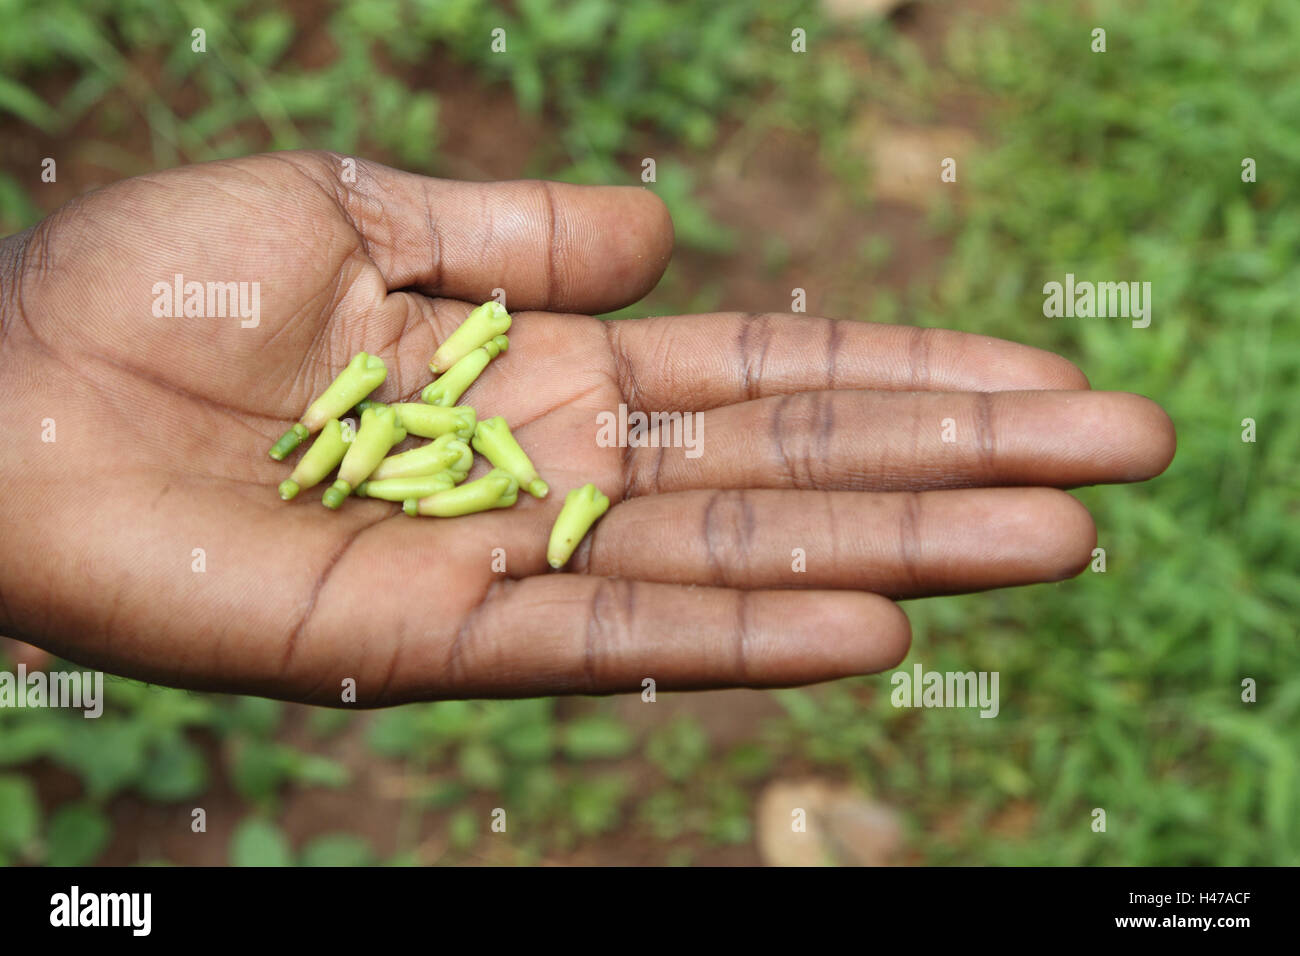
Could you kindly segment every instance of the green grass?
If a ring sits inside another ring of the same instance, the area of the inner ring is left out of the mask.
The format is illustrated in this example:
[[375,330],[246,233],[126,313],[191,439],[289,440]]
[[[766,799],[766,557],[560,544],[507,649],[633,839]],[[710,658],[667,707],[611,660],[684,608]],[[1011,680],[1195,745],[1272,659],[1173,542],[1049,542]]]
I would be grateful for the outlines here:
[[[1294,864],[1300,861],[1300,644],[1300,479],[1300,330],[1297,250],[1300,132],[1286,121],[1300,101],[1300,7],[1273,2],[1031,3],[951,30],[947,71],[926,71],[915,48],[884,27],[829,28],[807,3],[778,3],[744,14],[696,0],[669,8],[659,3],[529,0],[502,12],[464,3],[339,3],[328,21],[338,57],[308,72],[293,64],[287,15],[252,3],[169,4],[0,0],[0,106],[56,140],[88,125],[72,145],[125,175],[145,167],[281,146],[331,146],[438,172],[437,95],[417,82],[422,61],[445,55],[492,88],[506,89],[551,133],[531,161],[539,173],[598,182],[636,181],[642,155],[660,155],[660,183],[687,247],[727,261],[729,234],[703,211],[690,175],[729,130],[800,130],[851,195],[865,186],[845,121],[865,98],[928,122],[945,90],[978,90],[989,105],[957,186],[937,188],[930,228],[953,244],[938,281],[881,302],[905,320],[1002,336],[1063,352],[1087,371],[1095,387],[1146,393],[1167,407],[1179,430],[1179,454],[1167,474],[1147,485],[1079,491],[1095,515],[1108,569],[1055,585],[909,604],[916,660],[929,669],[1001,673],[1001,715],[893,709],[884,677],[775,694],[785,714],[727,749],[686,716],[646,731],[622,723],[608,700],[569,712],[552,701],[439,703],[362,716],[322,712],[311,720],[311,744],[286,744],[280,705],[110,683],[110,710],[99,722],[61,713],[0,711],[0,858],[48,863],[92,858],[111,836],[110,800],[130,791],[161,805],[196,806],[222,774],[248,810],[228,849],[234,862],[411,862],[420,821],[439,813],[449,861],[474,858],[493,806],[511,807],[510,840],[524,863],[613,832],[658,841],[668,863],[750,840],[754,788],[791,767],[849,780],[905,813],[911,841],[929,863]],[[278,828],[286,796],[300,789],[355,787],[344,765],[315,754],[359,722],[368,751],[413,775],[395,856],[349,834],[327,834],[296,848]],[[1083,278],[1151,281],[1155,305],[1150,329],[1132,329],[1125,320],[1043,318],[1041,287],[1070,271]],[[42,809],[24,769],[42,757],[80,777],[85,793],[71,804]],[[30,173],[0,175],[0,222],[17,229],[37,216]],[[790,19],[807,27],[818,56],[786,56]],[[209,23],[209,60],[196,61],[184,39],[192,24]],[[656,301],[690,310],[703,293],[670,283]],[[113,149],[114,136],[142,127],[150,139],[143,155]],[[836,44],[859,44],[876,66],[869,75],[851,67]],[[511,57],[490,54],[487,32],[505,26]],[[177,115],[173,94],[189,83],[198,105]],[[198,732],[220,742],[216,764],[195,745]],[[1093,27],[1107,28],[1108,53],[1089,52]],[[1258,161],[1258,183],[1241,182],[1242,157]],[[1258,682],[1258,703],[1241,702],[1242,679]],[[1259,440],[1243,444],[1241,419],[1256,420]],[[1107,811],[1107,832],[1091,831],[1093,808]]]
[[[956,31],[953,56],[967,78],[998,94],[990,148],[972,157],[954,232],[956,248],[937,289],[919,290],[914,305],[926,324],[954,325],[1060,350],[1089,372],[1094,387],[1138,392],[1160,400],[1179,427],[1179,453],[1167,474],[1145,486],[1080,492],[1096,518],[1108,571],[1053,586],[911,607],[921,637],[913,653],[931,668],[999,668],[1006,705],[994,728],[930,718],[916,724],[920,768],[907,770],[908,786],[934,814],[958,801],[972,803],[970,847],[933,846],[939,858],[1032,863],[1300,863],[1300,809],[1295,780],[1300,752],[1300,612],[1300,486],[1294,468],[1300,448],[1300,335],[1296,197],[1300,157],[1295,131],[1277,122],[1300,98],[1300,76],[1290,52],[1300,38],[1300,11],[1283,3],[1098,4],[1079,16],[1057,6],[1028,5],[1016,19],[991,29]],[[1082,277],[1151,280],[1155,312],[1149,329],[1134,329],[1124,320],[1042,318],[1042,285],[1070,271]],[[1031,840],[1008,846],[979,836],[980,823],[1010,798],[1028,799],[1042,810]],[[1088,53],[1085,39],[1095,25],[1109,25],[1107,54]],[[1111,823],[1104,837],[1090,832],[1088,810],[1106,808]],[[1241,182],[1242,157],[1258,160],[1259,182]],[[1249,416],[1258,423],[1258,442],[1243,444],[1241,421]],[[1258,703],[1242,703],[1241,680],[1258,681]]]

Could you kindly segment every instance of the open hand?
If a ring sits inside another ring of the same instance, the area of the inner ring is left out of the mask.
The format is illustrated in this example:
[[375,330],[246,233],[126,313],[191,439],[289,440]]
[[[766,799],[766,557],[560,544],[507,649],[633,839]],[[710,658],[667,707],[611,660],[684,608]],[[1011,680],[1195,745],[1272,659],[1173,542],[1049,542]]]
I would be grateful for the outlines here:
[[[9,402],[0,509],[0,627],[78,662],[155,682],[336,704],[350,678],[362,706],[425,698],[631,691],[652,677],[660,689],[798,684],[892,667],[906,655],[910,630],[894,599],[1062,579],[1086,567],[1096,536],[1089,513],[1060,487],[1151,478],[1174,454],[1173,426],[1157,405],[1134,395],[1093,392],[1073,364],[1040,350],[964,333],[780,315],[725,314],[604,322],[588,317],[636,301],[656,283],[670,256],[673,229],[664,206],[645,190],[529,182],[474,184],[433,180],[357,160],[353,183],[342,156],[283,152],[168,171],[121,182],[72,202],[31,230],[0,243],[0,379]],[[553,492],[542,502],[521,494],[514,508],[454,519],[407,518],[396,504],[351,498],[337,514],[320,505],[320,486],[285,505],[275,491],[293,464],[271,462],[265,451],[358,350],[381,355],[391,371],[375,399],[416,401],[437,343],[497,288],[514,317],[509,346],[462,399],[482,416],[503,415]],[[620,406],[648,412],[703,412],[699,449],[601,447],[596,416]],[[182,281],[259,283],[256,316],[158,317],[156,285]],[[544,562],[548,530],[568,490],[592,481],[615,502],[562,574]]]

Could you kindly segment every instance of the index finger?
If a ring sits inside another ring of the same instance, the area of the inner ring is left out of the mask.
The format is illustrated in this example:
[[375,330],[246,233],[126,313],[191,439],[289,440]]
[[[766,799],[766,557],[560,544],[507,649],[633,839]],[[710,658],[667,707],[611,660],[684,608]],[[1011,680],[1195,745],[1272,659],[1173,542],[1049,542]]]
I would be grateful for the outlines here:
[[1091,387],[1083,373],[1069,361],[1051,352],[991,337],[939,329],[777,314],[723,313],[610,322],[607,329],[628,405],[644,410],[671,411],[705,410],[739,402],[809,390],[864,389],[899,391],[951,391],[1077,390]]

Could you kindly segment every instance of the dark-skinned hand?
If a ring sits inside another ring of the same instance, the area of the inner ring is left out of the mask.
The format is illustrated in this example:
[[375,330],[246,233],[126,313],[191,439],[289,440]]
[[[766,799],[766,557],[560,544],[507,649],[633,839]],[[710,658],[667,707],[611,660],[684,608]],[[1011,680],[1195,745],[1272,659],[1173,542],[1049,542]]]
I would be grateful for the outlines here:
[[[1093,391],[1072,363],[1037,349],[960,332],[783,315],[714,314],[606,322],[589,317],[639,300],[658,280],[672,251],[672,225],[662,202],[642,189],[517,182],[474,184],[429,179],[361,161],[347,183],[341,156],[283,153],[177,169],[123,181],[78,199],[0,246],[0,378],[8,403],[0,519],[0,628],[81,664],[166,684],[337,704],[349,678],[362,706],[429,698],[635,691],[649,677],[662,689],[799,684],[889,668],[905,657],[911,630],[895,599],[1059,580],[1087,567],[1096,534],[1087,510],[1060,488],[1152,478],[1170,463],[1176,442],[1168,416],[1148,399]],[[275,492],[292,465],[269,460],[266,449],[360,349],[382,356],[391,371],[374,398],[417,401],[436,345],[498,287],[514,317],[509,347],[462,399],[484,416],[503,415],[553,491],[542,502],[521,494],[517,507],[454,519],[407,518],[396,504],[351,498],[337,514],[319,505],[320,486],[285,505]],[[260,320],[154,317],[152,288],[180,272],[187,280],[260,282]],[[646,411],[704,412],[700,456],[675,448],[599,447],[596,416],[621,404]],[[592,481],[615,502],[562,574],[546,567],[547,534],[567,490]],[[493,549],[504,549],[506,572],[493,571]]]

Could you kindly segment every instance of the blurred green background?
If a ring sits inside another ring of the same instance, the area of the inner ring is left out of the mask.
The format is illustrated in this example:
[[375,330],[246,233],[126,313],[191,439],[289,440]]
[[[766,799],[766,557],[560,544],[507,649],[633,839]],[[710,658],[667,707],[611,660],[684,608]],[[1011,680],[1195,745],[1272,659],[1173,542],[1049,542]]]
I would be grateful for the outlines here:
[[[355,714],[109,681],[106,715],[0,710],[0,861],[15,863],[620,863],[1295,864],[1300,861],[1300,578],[1300,343],[1297,190],[1300,186],[1300,5],[1280,0],[912,3],[782,0],[757,4],[646,0],[359,0],[335,3],[158,0],[0,0],[0,228],[16,232],[83,190],[152,169],[267,149],[322,146],[441,176],[637,184],[647,156],[677,225],[678,250],[663,283],[627,315],[732,309],[788,312],[793,287],[807,289],[809,313],[957,328],[1007,337],[1065,353],[1101,388],[1140,392],[1164,404],[1179,429],[1179,453],[1168,473],[1147,485],[1079,491],[1096,518],[1107,567],[1059,584],[906,604],[916,638],[905,668],[1001,673],[1001,712],[893,709],[887,675],[791,691],[511,702],[450,702]],[[1041,285],[1064,276],[1153,283],[1153,323],[1043,318]],[[813,838],[789,845],[791,800],[814,814]],[[957,159],[958,182],[939,183],[942,158]],[[508,810],[508,833],[489,832],[494,807]],[[40,181],[42,158],[58,160],[57,182]],[[207,833],[190,832],[193,808],[207,811]],[[506,29],[507,53],[490,52],[495,27]],[[791,52],[793,29],[806,30],[808,53]],[[1242,679],[1257,681],[1258,702],[1242,702]],[[206,53],[191,51],[192,29],[206,30]],[[1093,808],[1107,811],[1106,833],[1092,831]],[[1092,52],[1094,28],[1106,29],[1106,53]],[[1257,182],[1242,182],[1244,158],[1256,161]],[[1244,418],[1256,421],[1257,442],[1242,442]]]

